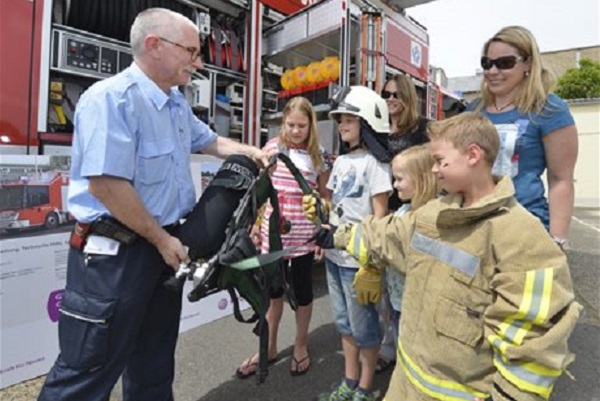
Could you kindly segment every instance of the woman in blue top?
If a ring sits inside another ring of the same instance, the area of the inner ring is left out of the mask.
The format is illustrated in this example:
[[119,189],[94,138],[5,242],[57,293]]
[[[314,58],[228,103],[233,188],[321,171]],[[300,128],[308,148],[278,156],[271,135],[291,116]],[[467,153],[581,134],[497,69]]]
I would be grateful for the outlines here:
[[[518,201],[543,222],[556,242],[563,248],[567,241],[574,200],[573,172],[577,157],[578,145],[577,131],[572,117],[564,101],[551,92],[556,82],[550,71],[544,68],[536,41],[530,31],[520,26],[510,26],[504,28],[485,43],[481,60],[484,78],[481,89],[481,98],[474,101],[469,105],[469,110],[478,110],[492,121],[500,134],[501,148],[493,168],[494,174],[512,176]],[[545,190],[541,176],[547,169],[548,200],[545,196]]]

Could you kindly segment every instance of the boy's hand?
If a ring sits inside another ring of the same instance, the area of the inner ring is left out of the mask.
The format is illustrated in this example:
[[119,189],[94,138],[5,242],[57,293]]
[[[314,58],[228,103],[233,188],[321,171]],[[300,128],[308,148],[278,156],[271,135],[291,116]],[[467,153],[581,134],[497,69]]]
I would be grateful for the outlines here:
[[356,274],[353,282],[357,297],[358,302],[362,305],[366,305],[369,303],[377,304],[381,297],[381,289],[382,283],[381,272],[377,269],[365,267],[360,267]]

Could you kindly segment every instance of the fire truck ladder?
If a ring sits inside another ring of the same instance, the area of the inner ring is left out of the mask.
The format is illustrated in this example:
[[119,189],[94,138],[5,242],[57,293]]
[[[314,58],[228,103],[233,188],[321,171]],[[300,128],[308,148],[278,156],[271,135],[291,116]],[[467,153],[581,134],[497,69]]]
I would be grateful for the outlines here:
[[384,56],[382,46],[383,37],[382,32],[382,16],[380,11],[370,7],[361,9],[361,42],[360,49],[361,59],[359,76],[361,85],[369,87],[379,93],[383,82],[383,68],[384,64],[382,59]]

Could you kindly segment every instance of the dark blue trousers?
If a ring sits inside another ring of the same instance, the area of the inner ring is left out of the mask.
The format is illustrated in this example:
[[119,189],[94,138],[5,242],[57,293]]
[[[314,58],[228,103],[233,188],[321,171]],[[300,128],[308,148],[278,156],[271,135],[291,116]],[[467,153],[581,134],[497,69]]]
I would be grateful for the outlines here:
[[163,282],[174,272],[164,262],[159,252],[145,240],[139,239],[131,245],[121,244],[118,254],[114,256],[100,255],[86,255],[76,249],[69,249],[66,288],[61,304],[61,314],[58,326],[59,332],[60,353],[47,378],[38,401],[106,401],[119,377],[123,375],[123,393],[125,401],[173,401],[172,384],[174,376],[174,352],[178,335],[181,307],[181,292],[172,292],[163,287]]

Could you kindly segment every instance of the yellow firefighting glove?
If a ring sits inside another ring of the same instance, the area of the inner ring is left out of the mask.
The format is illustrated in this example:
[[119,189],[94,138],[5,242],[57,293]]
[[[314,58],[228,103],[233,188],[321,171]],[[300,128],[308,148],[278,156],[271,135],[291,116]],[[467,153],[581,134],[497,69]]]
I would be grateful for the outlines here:
[[254,224],[255,225],[260,227],[262,224],[264,219],[264,215],[266,208],[266,202],[257,212],[257,217]]
[[324,216],[328,216],[330,208],[328,202],[321,198],[319,196],[315,191],[313,194],[304,195],[302,199],[302,205],[303,211],[305,215],[309,221],[316,225],[320,225],[322,223],[319,219],[317,211],[317,202],[320,201],[322,206],[322,212]]
[[374,268],[364,267],[360,267],[355,276],[353,283],[356,293],[358,302],[362,305],[366,305],[369,303],[377,304],[381,298],[382,284],[381,272]]

